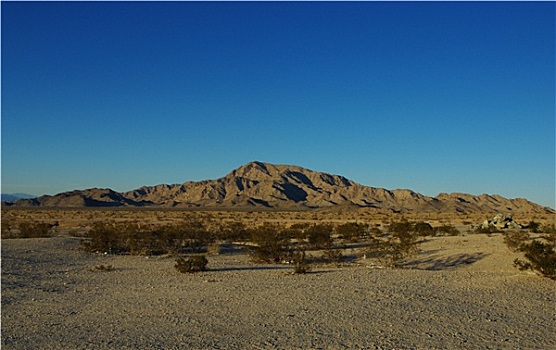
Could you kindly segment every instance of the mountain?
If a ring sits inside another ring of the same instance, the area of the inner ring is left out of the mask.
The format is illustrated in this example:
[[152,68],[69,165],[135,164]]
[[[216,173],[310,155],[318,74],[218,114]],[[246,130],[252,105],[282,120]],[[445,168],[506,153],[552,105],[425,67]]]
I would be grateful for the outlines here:
[[18,193],[6,194],[2,193],[1,196],[0,200],[3,202],[14,202],[20,199],[24,199],[35,198],[36,196],[30,194],[22,193]]
[[34,199],[19,200],[13,205],[20,206],[72,207],[89,207],[150,206],[188,208],[243,208],[304,209],[334,207],[373,208],[384,209],[396,212],[509,212],[554,213],[553,209],[541,206],[524,199],[509,199],[496,195],[483,194],[478,196],[459,193],[441,194],[436,197],[430,197],[408,190],[390,190],[365,186],[356,183],[342,176],[313,171],[298,166],[269,164],[255,161],[242,166],[219,179],[170,185],[145,186],[128,192],[120,193],[107,189],[92,189],[62,193],[54,196],[44,196]]
[[82,207],[110,207],[151,205],[154,203],[147,203],[139,201],[134,201],[127,198],[121,194],[110,189],[94,189],[81,190],[77,190],[61,193],[53,196],[47,195],[36,198],[26,199],[22,199],[15,202],[13,206],[32,207],[38,206],[43,207],[65,207],[69,208]]

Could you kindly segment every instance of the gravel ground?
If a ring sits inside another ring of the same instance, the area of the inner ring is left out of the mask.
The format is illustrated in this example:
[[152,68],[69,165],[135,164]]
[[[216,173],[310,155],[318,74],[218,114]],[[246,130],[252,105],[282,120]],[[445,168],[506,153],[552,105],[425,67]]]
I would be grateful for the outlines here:
[[[434,238],[422,245],[423,252],[404,269],[373,269],[363,265],[354,267],[316,267],[307,275],[293,275],[291,266],[255,265],[242,252],[209,256],[209,271],[196,274],[180,274],[173,267],[173,258],[126,256],[103,256],[80,252],[78,239],[65,237],[38,239],[2,240],[2,349],[556,349],[555,282],[537,275],[518,271],[512,265],[515,254],[508,251],[499,236],[471,235],[463,237]],[[99,264],[115,266],[115,270],[108,272],[93,271]]]

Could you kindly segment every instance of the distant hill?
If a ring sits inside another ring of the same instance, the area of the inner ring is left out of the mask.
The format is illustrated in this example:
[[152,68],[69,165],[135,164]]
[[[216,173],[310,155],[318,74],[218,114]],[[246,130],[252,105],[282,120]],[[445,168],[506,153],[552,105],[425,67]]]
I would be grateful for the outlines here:
[[313,171],[297,166],[272,164],[260,162],[251,162],[236,169],[220,179],[169,185],[145,186],[132,191],[120,193],[107,189],[91,189],[66,192],[52,196],[44,196],[33,199],[23,199],[16,202],[15,206],[74,207],[93,207],[152,206],[182,208],[219,208],[223,209],[240,208],[305,209],[335,207],[370,208],[384,209],[395,212],[454,212],[469,213],[473,212],[554,213],[553,209],[536,204],[525,199],[509,199],[496,195],[475,195],[459,193],[441,194],[436,197],[430,197],[405,189],[390,190],[365,186],[354,182],[342,176]]
[[14,202],[18,200],[23,199],[35,198],[37,196],[33,195],[24,193],[14,193],[10,194],[1,194],[1,196],[0,200],[3,202]]

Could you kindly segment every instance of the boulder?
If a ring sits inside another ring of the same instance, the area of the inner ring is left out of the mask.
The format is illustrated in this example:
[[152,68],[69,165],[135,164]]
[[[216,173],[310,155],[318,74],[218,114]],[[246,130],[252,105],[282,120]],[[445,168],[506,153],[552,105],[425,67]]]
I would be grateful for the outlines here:
[[489,226],[493,226],[497,228],[498,229],[520,229],[523,227],[522,226],[514,221],[511,215],[507,214],[498,214],[491,220],[486,220],[479,226],[482,228],[488,228]]

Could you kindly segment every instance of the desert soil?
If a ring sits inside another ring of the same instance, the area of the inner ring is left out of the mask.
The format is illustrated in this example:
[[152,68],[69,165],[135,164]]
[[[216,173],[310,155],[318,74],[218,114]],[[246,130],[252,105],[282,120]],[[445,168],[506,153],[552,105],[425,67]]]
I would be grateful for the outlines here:
[[[555,282],[514,268],[511,261],[518,256],[505,247],[499,235],[466,235],[431,238],[421,246],[422,252],[404,269],[375,269],[362,259],[357,266],[319,266],[306,275],[294,275],[290,266],[253,264],[242,250],[209,257],[209,271],[195,274],[181,274],[175,270],[173,258],[130,256],[108,256],[85,253],[79,250],[79,239],[68,237],[37,239],[2,239],[2,349],[552,349],[556,349]],[[116,270],[107,272],[94,271],[98,265],[112,265]]]

